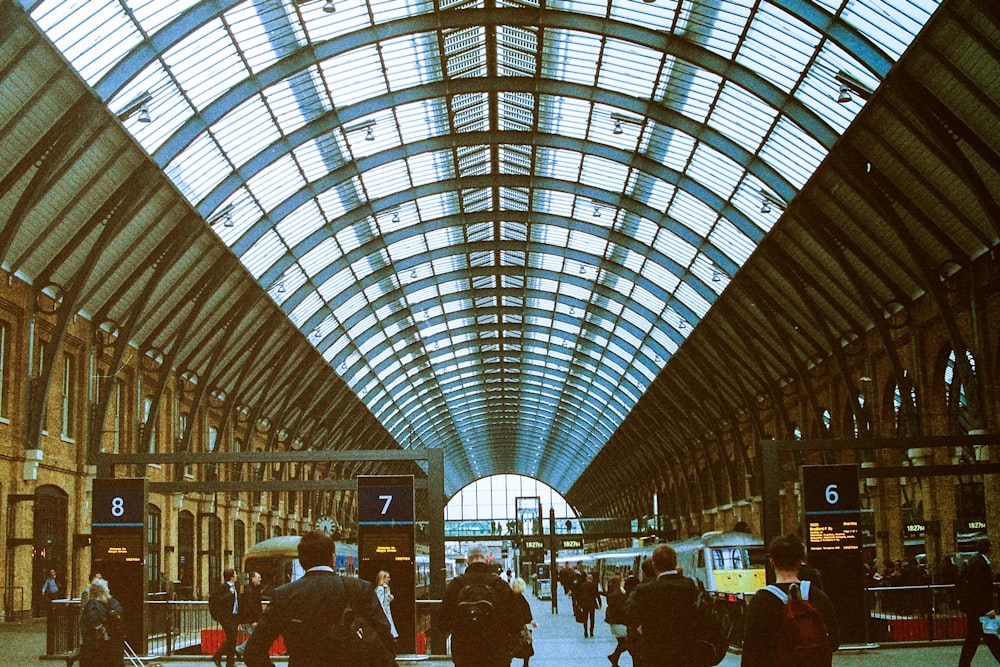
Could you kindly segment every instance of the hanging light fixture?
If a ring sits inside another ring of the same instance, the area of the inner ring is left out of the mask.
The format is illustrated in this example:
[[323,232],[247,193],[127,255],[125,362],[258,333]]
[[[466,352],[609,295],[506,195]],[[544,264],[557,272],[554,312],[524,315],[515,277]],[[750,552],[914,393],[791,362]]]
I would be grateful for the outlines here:
[[853,98],[851,94],[850,89],[846,84],[841,84],[839,90],[839,94],[837,100],[838,103],[842,104],[851,102]]
[[623,134],[623,130],[622,121],[619,119],[615,119],[614,124],[613,134],[618,135]]
[[137,118],[138,122],[145,123],[151,123],[151,117],[148,105],[147,103],[143,103],[139,109]]
[[326,13],[335,13],[336,9],[335,4],[332,0],[326,0],[323,6],[322,11]]
[[375,139],[374,133],[373,126],[369,126],[367,129],[365,137],[366,142],[367,141],[374,141]]
[[769,214],[772,210],[769,202],[767,199],[763,199],[760,210],[760,214]]

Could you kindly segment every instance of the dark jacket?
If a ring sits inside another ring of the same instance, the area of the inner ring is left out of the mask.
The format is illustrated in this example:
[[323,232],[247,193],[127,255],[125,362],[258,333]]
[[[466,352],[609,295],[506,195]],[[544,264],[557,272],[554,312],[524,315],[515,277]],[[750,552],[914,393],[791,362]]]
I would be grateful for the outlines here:
[[693,658],[690,649],[691,625],[693,620],[698,590],[693,580],[676,573],[662,575],[653,580],[642,582],[626,600],[624,606],[625,624],[641,627],[642,636],[640,658],[636,664],[646,667],[693,667]]
[[123,642],[121,621],[122,607],[115,598],[110,597],[107,602],[90,599],[82,609],[79,617],[81,640],[79,658],[81,667],[106,667],[110,665],[121,665],[123,660]]
[[601,607],[600,593],[595,582],[591,581],[583,581],[577,585],[574,594],[574,602],[581,608],[587,611]]
[[994,608],[993,583],[993,575],[990,565],[982,554],[977,554],[967,562],[968,571],[965,576],[967,582],[963,587],[963,595],[965,599],[961,600],[961,608],[966,614],[978,618]]
[[239,599],[239,623],[252,624],[258,622],[262,614],[261,586],[256,587],[249,583],[241,593]]
[[[333,630],[341,621],[346,603],[346,591],[341,575],[326,571],[311,571],[297,581],[275,588],[269,604],[247,644],[244,654],[247,667],[274,667],[268,655],[268,649],[280,634],[283,638],[289,654],[289,667],[355,667],[344,662],[332,640]],[[389,637],[389,625],[370,582],[359,580],[361,585],[358,596],[351,600],[352,608],[356,613],[367,617],[385,642]]]
[[[517,613],[515,596],[507,583],[498,577],[486,563],[476,562],[470,564],[463,575],[454,578],[447,586],[437,621],[438,629],[452,635],[451,654],[455,665],[461,667],[509,667],[513,638],[518,634],[522,625]],[[457,626],[460,594],[465,585],[471,583],[482,583],[491,586],[495,592],[494,609],[497,619],[497,636],[490,641],[484,643],[481,638],[464,636]]]
[[612,624],[625,624],[624,607],[626,601],[626,597],[624,593],[620,591],[611,591],[607,596],[607,606],[605,614],[605,622]]
[[[775,654],[782,639],[779,629],[784,619],[784,602],[764,588],[755,594],[748,605],[745,620],[745,631],[742,652],[741,667],[770,667],[774,664]],[[824,617],[830,637],[832,649],[836,650],[840,643],[840,633],[836,615],[832,603],[824,591],[811,584],[808,599]],[[792,584],[779,582],[778,587],[787,593]]]

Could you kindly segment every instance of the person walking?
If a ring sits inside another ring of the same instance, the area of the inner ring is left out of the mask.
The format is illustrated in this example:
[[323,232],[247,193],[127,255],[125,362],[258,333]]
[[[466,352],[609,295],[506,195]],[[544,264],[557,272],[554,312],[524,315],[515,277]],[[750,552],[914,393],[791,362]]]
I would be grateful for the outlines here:
[[399,635],[392,616],[391,603],[394,598],[389,585],[391,577],[388,571],[383,570],[378,572],[376,577],[375,588],[376,595],[390,626],[390,632],[393,642],[390,648],[395,655],[395,640],[398,639]]
[[596,609],[601,608],[601,596],[592,573],[587,573],[585,580],[578,585],[574,594],[574,598],[581,612],[582,623],[584,628],[584,637],[594,637],[594,632]]
[[239,616],[239,601],[236,587],[237,575],[235,569],[229,568],[223,572],[223,581],[210,598],[210,612],[213,618],[222,626],[225,637],[223,642],[214,653],[212,657],[216,667],[221,667],[223,654],[226,656],[227,667],[235,667]]
[[695,615],[698,589],[694,581],[680,574],[677,569],[676,551],[669,544],[660,544],[653,551],[652,566],[656,576],[639,584],[625,602],[623,610],[626,624],[636,628],[641,632],[638,657],[633,653],[634,664],[643,667],[696,667],[694,654],[689,650],[691,638],[690,627]]
[[[832,603],[822,589],[802,582],[798,576],[805,554],[804,546],[798,537],[792,534],[775,538],[769,546],[769,554],[775,574],[775,585],[757,591],[747,607],[741,666],[746,667],[772,667],[779,663],[779,654],[795,652],[796,648],[789,643],[791,639],[782,629],[786,620],[785,605],[791,603],[790,597],[806,602],[815,610],[810,617],[824,626],[811,635],[816,636],[825,633],[830,645],[826,651],[821,645],[809,648],[824,653],[823,660],[832,660],[832,653],[839,647],[840,639],[839,627]],[[818,663],[811,661],[803,664],[813,665]],[[819,612],[820,618],[815,617],[815,611]]]
[[967,569],[960,578],[960,608],[967,616],[967,632],[962,647],[959,660],[959,667],[969,667],[981,641],[985,642],[995,659],[1000,663],[1000,638],[995,634],[983,632],[982,618],[996,619],[993,589],[994,578],[989,557],[991,550],[991,541],[987,538],[981,538],[977,543],[977,554],[971,558],[966,565]]
[[439,630],[446,634],[451,634],[451,656],[456,667],[509,667],[511,660],[511,648],[520,626],[515,610],[515,600],[512,590],[496,573],[487,561],[486,552],[476,545],[467,554],[467,568],[465,573],[451,580],[445,590],[438,620]]
[[49,569],[47,577],[44,582],[41,590],[41,594],[43,602],[43,612],[46,617],[52,609],[51,601],[62,598],[62,589],[57,580],[56,569]]
[[89,587],[88,599],[81,611],[79,623],[80,627],[81,645],[78,656],[80,667],[104,667],[119,666],[123,664],[123,640],[121,619],[122,615],[122,608],[118,601],[110,595],[107,581],[100,579],[94,579]]
[[529,602],[523,595],[526,588],[526,583],[522,577],[515,577],[510,586],[515,597],[515,612],[518,621],[521,625],[519,629],[520,637],[516,642],[513,658],[523,658],[522,667],[529,667],[530,657],[534,655],[532,629],[537,627],[537,623],[533,618]]
[[299,562],[306,572],[300,579],[276,588],[245,648],[244,658],[247,667],[274,667],[267,651],[279,635],[283,636],[289,658],[287,667],[355,667],[334,642],[326,641],[334,632],[334,626],[339,623],[349,602],[354,613],[367,619],[385,646],[390,638],[389,625],[371,583],[354,577],[342,577],[335,571],[335,543],[329,535],[320,531],[310,531],[302,536],[298,546]]
[[261,597],[262,579],[260,572],[253,571],[240,596],[239,621],[244,627],[248,637],[240,644],[235,649],[238,657],[242,657],[247,643],[255,628],[262,614],[262,601]]
[[622,580],[620,576],[612,576],[608,582],[606,593],[607,602],[604,622],[608,623],[610,632],[617,642],[615,650],[607,656],[613,667],[618,667],[618,661],[620,657],[627,649],[627,630],[624,617],[625,593],[622,587]]

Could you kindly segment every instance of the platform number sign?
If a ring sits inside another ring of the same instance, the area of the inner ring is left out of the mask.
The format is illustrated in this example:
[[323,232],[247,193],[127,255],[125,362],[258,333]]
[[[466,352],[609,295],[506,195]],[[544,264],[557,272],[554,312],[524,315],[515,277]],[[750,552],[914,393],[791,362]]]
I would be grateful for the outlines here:
[[98,478],[93,481],[93,496],[92,527],[143,527],[146,509],[145,494],[145,479],[116,479]]
[[413,524],[414,520],[414,504],[412,478],[402,479],[394,479],[390,477],[358,477],[358,524],[383,525]]
[[831,465],[803,466],[801,470],[802,474],[803,506],[805,514],[834,514],[860,512],[859,473],[858,465],[852,464],[846,465]]

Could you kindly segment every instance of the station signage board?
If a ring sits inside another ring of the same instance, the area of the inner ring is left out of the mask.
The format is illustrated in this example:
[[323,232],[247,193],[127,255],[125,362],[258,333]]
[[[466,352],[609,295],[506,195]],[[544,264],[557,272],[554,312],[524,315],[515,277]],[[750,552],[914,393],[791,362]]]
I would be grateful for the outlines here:
[[801,466],[800,477],[804,535],[807,548],[807,562],[822,572],[825,580],[838,582],[837,586],[829,588],[828,593],[838,614],[844,641],[862,643],[865,639],[867,612],[865,606],[861,523],[860,470],[858,464]]
[[414,521],[414,497],[412,476],[360,476],[358,480],[358,525],[412,525]]
[[584,545],[583,539],[579,538],[561,538],[561,545],[563,549],[582,549]]

